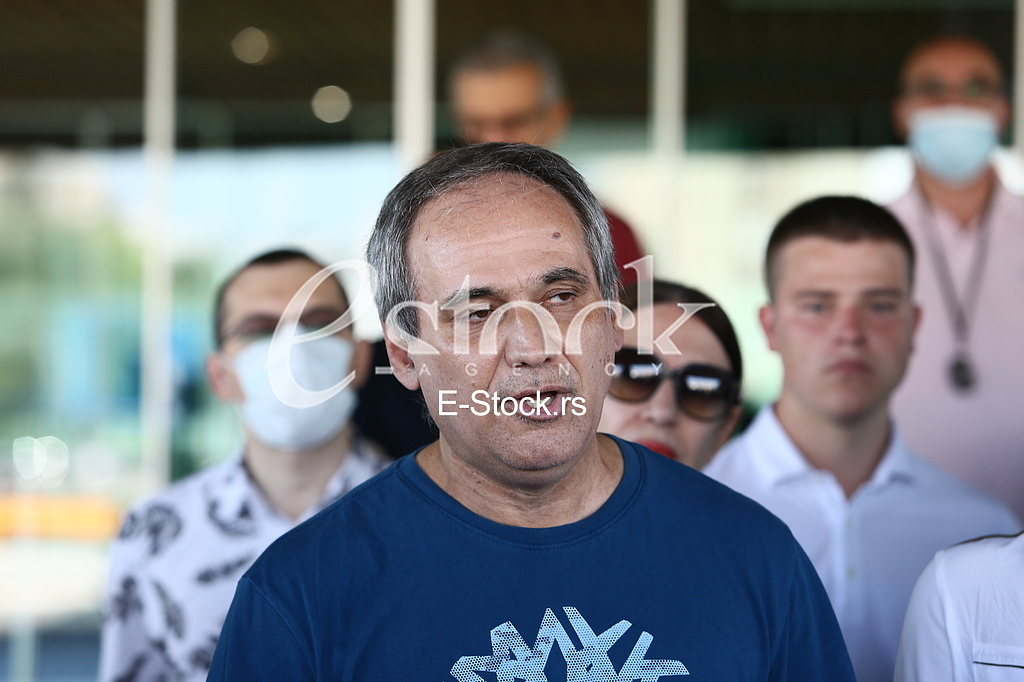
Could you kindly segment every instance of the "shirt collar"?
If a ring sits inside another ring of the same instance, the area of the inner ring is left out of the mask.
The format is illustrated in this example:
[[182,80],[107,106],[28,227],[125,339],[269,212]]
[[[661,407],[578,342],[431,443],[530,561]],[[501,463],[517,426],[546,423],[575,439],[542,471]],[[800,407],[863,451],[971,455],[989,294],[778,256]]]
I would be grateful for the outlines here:
[[745,440],[751,449],[753,455],[751,461],[759,477],[768,485],[774,487],[788,480],[793,480],[813,475],[815,470],[804,458],[783,428],[775,413],[774,404],[769,404],[762,407],[744,435]]
[[234,453],[224,465],[216,485],[218,509],[219,513],[227,518],[237,518],[252,507],[253,494],[256,490],[244,462],[244,447],[239,446]]
[[[239,519],[244,516],[250,516],[259,509],[266,514],[279,515],[262,493],[250,474],[244,460],[244,447],[240,446],[224,465],[217,490],[218,514],[227,519]],[[307,519],[374,474],[382,467],[374,464],[379,460],[366,452],[368,446],[359,439],[354,439],[350,452],[328,482],[320,499],[300,516],[297,523]]]
[[[926,204],[926,200],[918,182],[914,180],[906,198],[911,201],[916,215],[930,211],[935,217],[936,221],[943,229],[950,230],[964,240],[974,239],[978,233],[977,228],[965,231],[957,227],[957,221],[951,213],[941,205],[931,203],[929,208]],[[999,174],[995,173],[991,196],[988,204],[979,216],[974,219],[971,227],[977,227],[984,216],[988,215],[987,225],[991,226],[1000,224],[1007,221],[999,219],[1007,205],[1007,201],[1013,196],[1001,181]]]
[[891,420],[891,431],[890,440],[886,450],[875,469],[871,477],[864,487],[874,487],[901,480],[912,482],[914,478],[914,470],[912,458],[904,442],[900,430]]
[[[772,404],[763,406],[745,434],[746,440],[754,455],[751,459],[758,475],[768,486],[775,487],[787,481],[814,476],[820,474],[800,452],[779,421]],[[893,424],[889,443],[870,479],[862,488],[871,488],[885,485],[898,480],[912,481],[914,476],[913,462],[898,428]]]

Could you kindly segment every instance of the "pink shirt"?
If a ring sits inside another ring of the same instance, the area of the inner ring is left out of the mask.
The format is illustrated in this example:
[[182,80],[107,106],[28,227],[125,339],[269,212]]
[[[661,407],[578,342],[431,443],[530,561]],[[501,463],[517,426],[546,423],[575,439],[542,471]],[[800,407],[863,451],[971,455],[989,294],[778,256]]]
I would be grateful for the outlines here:
[[916,187],[889,207],[905,225],[916,247],[915,296],[924,311],[907,375],[893,397],[892,410],[909,447],[978,489],[1006,502],[1020,518],[1024,518],[1024,197],[1011,194],[998,182],[984,228],[991,230],[976,306],[970,317],[968,351],[977,383],[970,392],[957,392],[950,381],[948,368],[957,350],[950,314],[943,298],[933,252],[925,230],[935,229],[945,253],[956,289],[962,300],[978,243],[978,229],[961,229],[952,215],[935,205],[929,213]]

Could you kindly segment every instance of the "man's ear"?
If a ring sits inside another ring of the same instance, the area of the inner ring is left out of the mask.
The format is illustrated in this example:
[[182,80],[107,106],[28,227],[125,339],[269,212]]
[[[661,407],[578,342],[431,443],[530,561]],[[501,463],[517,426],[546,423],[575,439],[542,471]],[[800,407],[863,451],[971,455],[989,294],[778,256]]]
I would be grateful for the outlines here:
[[357,389],[363,386],[369,378],[373,370],[373,345],[364,340],[355,340],[354,347],[350,371],[353,370],[357,373],[351,388]]
[[410,390],[416,390],[420,388],[419,376],[411,355],[408,351],[405,343],[401,342],[401,338],[384,325],[384,335],[386,348],[394,375],[403,386]]
[[899,141],[906,142],[909,134],[909,119],[911,112],[911,106],[904,95],[900,95],[893,101],[891,109],[891,116],[893,127]]
[[241,402],[244,398],[244,394],[233,370],[230,366],[230,359],[220,351],[216,351],[207,355],[205,362],[205,372],[212,392],[221,400],[228,403]]
[[917,334],[920,327],[922,316],[922,307],[916,303],[912,305],[912,312],[913,318],[911,323],[912,327],[910,341],[910,349],[911,353],[916,350],[917,344]]
[[774,330],[776,312],[772,301],[763,305],[759,310],[758,317],[769,347],[773,351],[777,351]]
[[995,114],[998,128],[998,134],[1002,137],[1006,134],[1011,122],[1011,108],[1009,100],[1005,95],[999,97],[995,105]]
[[552,105],[546,116],[545,122],[546,144],[551,145],[555,144],[563,137],[569,121],[571,117],[572,109],[570,104],[567,99],[563,98]]

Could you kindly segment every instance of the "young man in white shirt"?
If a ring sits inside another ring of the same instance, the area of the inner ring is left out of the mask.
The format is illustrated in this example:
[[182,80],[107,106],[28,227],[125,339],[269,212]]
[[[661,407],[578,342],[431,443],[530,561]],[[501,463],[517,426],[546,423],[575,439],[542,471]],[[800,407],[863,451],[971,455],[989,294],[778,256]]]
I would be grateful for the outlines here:
[[781,355],[784,370],[783,385],[777,403],[764,407],[748,430],[719,453],[704,472],[764,505],[786,522],[815,565],[836,612],[860,682],[891,681],[904,610],[916,578],[938,548],[984,534],[1016,531],[1019,526],[1008,510],[911,454],[905,447],[889,414],[889,398],[904,374],[920,312],[911,297],[914,250],[900,223],[885,209],[856,197],[821,197],[798,206],[780,220],[769,241],[764,267],[770,301],[760,309],[760,320],[770,347]]
[[[217,397],[238,406],[245,437],[241,451],[178,482],[131,510],[112,549],[109,591],[102,640],[99,681],[205,680],[218,636],[240,576],[273,540],[387,466],[387,461],[354,434],[349,420],[356,403],[355,389],[369,371],[369,345],[353,340],[350,327],[320,339],[293,342],[287,360],[271,351],[271,340],[290,302],[310,279],[323,274],[323,266],[302,251],[278,250],[259,255],[240,267],[222,286],[216,298],[214,321],[216,349],[207,360],[207,376]],[[336,322],[350,306],[338,279],[328,275],[311,292],[297,319],[301,329],[321,329]],[[355,380],[334,395],[307,407],[298,407],[295,394],[285,403],[269,374],[287,371],[302,388],[315,392],[339,385],[352,370]]]

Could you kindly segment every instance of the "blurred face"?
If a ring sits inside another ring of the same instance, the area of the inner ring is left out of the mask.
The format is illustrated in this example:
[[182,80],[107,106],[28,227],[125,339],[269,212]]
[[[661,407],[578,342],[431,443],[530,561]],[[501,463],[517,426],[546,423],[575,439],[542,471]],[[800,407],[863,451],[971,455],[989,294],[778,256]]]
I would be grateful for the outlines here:
[[911,116],[915,111],[953,105],[983,109],[994,113],[1000,131],[1005,130],[1009,120],[1009,104],[1002,90],[1003,80],[999,64],[990,52],[974,44],[950,41],[936,45],[918,54],[907,63],[901,78],[903,91],[896,101],[893,109],[894,123],[901,137],[906,138],[909,131]]
[[[442,456],[455,457],[498,484],[509,486],[541,485],[560,480],[589,449],[596,447],[596,430],[609,380],[604,370],[622,339],[611,317],[603,308],[582,317],[581,353],[568,352],[559,342],[547,347],[540,319],[549,319],[563,338],[571,322],[586,305],[602,300],[596,277],[576,216],[566,201],[552,189],[520,176],[496,175],[428,202],[421,210],[409,238],[408,256],[419,301],[442,303],[436,328],[425,313],[419,312],[420,339],[436,350],[437,354],[403,354],[389,339],[389,349],[398,379],[410,389],[420,388],[440,431]],[[468,276],[468,297],[458,295]]]
[[[656,451],[697,469],[703,468],[732,433],[740,414],[740,406],[734,405],[719,417],[710,421],[701,420],[684,412],[677,400],[674,382],[663,379],[649,399],[634,403],[610,395],[606,398],[600,426],[601,430],[644,445]],[[731,367],[725,350],[708,326],[697,317],[691,317],[668,337],[679,348],[680,354],[656,354],[658,361],[669,371],[696,364],[718,368],[731,374]],[[647,309],[652,316],[654,339],[658,337],[678,319],[682,311],[676,304],[658,303]],[[637,346],[638,331],[636,327],[625,331],[624,349]],[[642,307],[637,316],[645,313]]]
[[[244,396],[233,366],[233,359],[251,343],[272,336],[288,304],[304,283],[319,272],[319,266],[307,260],[293,260],[277,264],[252,266],[241,272],[229,286],[224,296],[223,347],[212,355],[207,365],[211,386],[218,397],[229,402],[241,402]],[[311,329],[321,328],[335,321],[345,312],[347,305],[339,287],[333,278],[329,278],[314,291],[300,317],[300,323]],[[343,338],[352,339],[351,329],[347,328],[338,333]],[[356,359],[361,361],[367,349],[357,348]]]
[[460,134],[468,143],[497,142],[525,142],[549,147],[563,132],[567,119],[567,106],[564,102],[548,103],[543,100],[543,78],[539,69],[533,65],[525,64],[497,70],[464,70],[456,76],[453,83],[453,107]]
[[785,370],[780,406],[786,401],[806,412],[842,423],[851,423],[886,409],[890,395],[903,377],[919,312],[910,297],[907,263],[904,251],[894,242],[867,240],[845,243],[818,237],[798,238],[784,246],[778,255],[774,300],[760,310],[760,319],[771,349],[779,353]]

